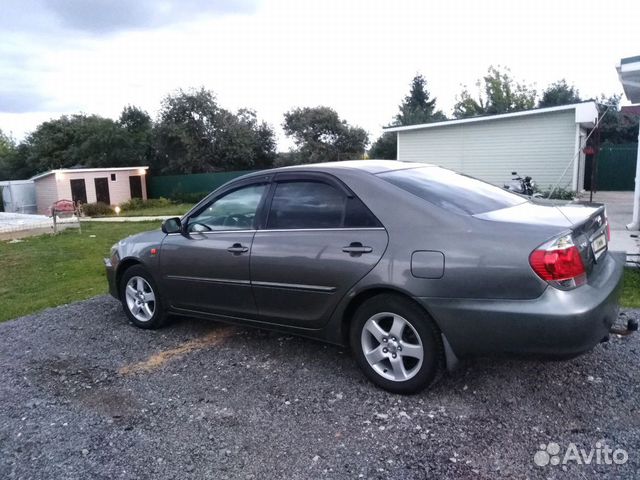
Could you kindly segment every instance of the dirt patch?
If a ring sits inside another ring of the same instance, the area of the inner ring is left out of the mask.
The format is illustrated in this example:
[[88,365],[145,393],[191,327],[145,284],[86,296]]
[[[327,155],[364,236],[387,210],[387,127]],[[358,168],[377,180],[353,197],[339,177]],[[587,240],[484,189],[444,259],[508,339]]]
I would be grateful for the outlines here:
[[141,373],[147,373],[159,369],[168,362],[181,357],[191,352],[218,345],[224,340],[236,332],[233,328],[228,327],[224,329],[218,329],[202,337],[189,340],[173,348],[156,353],[152,355],[143,361],[121,367],[118,371],[121,375],[133,375]]

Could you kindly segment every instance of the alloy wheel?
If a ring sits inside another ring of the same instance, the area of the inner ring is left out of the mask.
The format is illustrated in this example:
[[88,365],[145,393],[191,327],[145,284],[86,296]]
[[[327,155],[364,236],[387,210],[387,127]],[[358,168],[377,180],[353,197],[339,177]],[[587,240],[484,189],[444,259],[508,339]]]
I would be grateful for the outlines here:
[[402,316],[389,312],[382,312],[374,315],[367,320],[361,332],[361,346],[366,360],[376,373],[389,380],[400,382],[408,380],[415,376],[420,369],[424,358],[424,349],[421,339],[414,327]]
[[140,322],[148,322],[154,316],[156,305],[155,294],[149,283],[142,276],[132,276],[127,283],[125,289],[126,304],[131,314]]

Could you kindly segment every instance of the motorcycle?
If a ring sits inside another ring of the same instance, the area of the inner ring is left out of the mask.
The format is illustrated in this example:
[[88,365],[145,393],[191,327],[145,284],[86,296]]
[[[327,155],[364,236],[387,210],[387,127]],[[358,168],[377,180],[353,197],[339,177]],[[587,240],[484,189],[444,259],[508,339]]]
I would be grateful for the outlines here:
[[512,192],[532,197],[541,197],[540,193],[534,193],[535,188],[536,184],[529,175],[523,178],[518,175],[517,172],[512,172],[513,177],[511,181],[504,184],[503,188]]

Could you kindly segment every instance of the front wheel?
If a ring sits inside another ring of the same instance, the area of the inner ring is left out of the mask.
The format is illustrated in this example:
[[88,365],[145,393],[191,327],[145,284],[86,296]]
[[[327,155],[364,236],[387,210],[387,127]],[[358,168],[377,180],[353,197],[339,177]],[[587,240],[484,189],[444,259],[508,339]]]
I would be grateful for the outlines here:
[[135,265],[128,268],[122,276],[120,284],[120,296],[125,312],[132,323],[141,328],[148,329],[155,329],[161,327],[165,322],[166,318],[166,314],[155,283],[153,279],[146,269],[140,265]]
[[367,300],[357,309],[351,325],[350,342],[358,364],[368,378],[379,386],[394,393],[410,394],[421,391],[432,383],[444,366],[444,359],[442,342],[436,325],[420,307],[409,300],[393,294],[382,294]]

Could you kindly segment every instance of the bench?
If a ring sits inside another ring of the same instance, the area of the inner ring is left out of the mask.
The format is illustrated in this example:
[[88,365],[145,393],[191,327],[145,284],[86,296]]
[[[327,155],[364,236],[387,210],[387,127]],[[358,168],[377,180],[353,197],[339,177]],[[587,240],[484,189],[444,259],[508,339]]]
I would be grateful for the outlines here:
[[55,202],[49,209],[49,216],[51,216],[53,220],[54,233],[57,233],[57,219],[77,217],[78,227],[81,233],[80,217],[82,214],[81,202],[74,202],[71,200],[62,199]]

